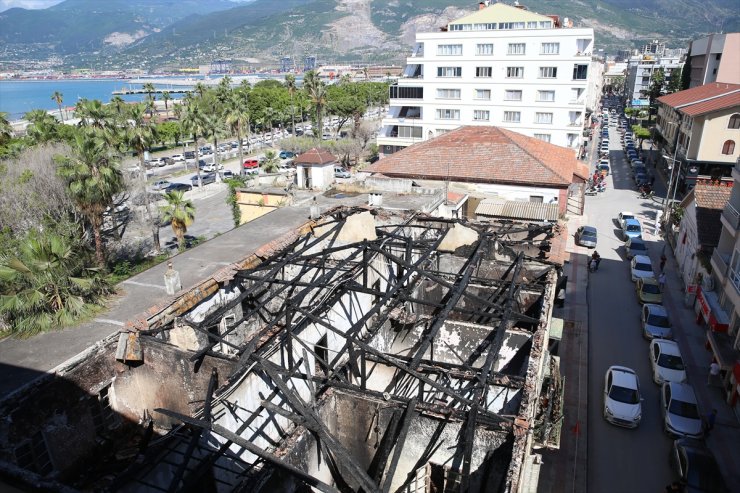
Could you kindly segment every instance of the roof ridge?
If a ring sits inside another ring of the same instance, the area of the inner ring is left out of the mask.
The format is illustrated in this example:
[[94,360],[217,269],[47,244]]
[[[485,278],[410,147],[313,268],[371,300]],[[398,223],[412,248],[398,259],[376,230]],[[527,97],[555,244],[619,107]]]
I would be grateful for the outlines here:
[[700,99],[682,104],[676,105],[675,108],[680,109],[684,107],[702,103],[708,101],[714,100],[715,99],[724,97],[740,92],[740,87],[737,88],[728,92],[727,92],[706,97],[707,98]]
[[[538,162],[545,168],[566,181],[570,181],[572,177],[562,175],[551,167],[547,165],[544,161],[530,152],[528,148],[524,147],[513,139],[512,140],[511,135],[515,135],[519,137],[524,137],[523,141],[528,145],[530,141],[528,140],[535,138],[506,129],[498,127],[494,127],[505,134],[509,140]],[[548,142],[542,141],[542,143],[558,147]]]

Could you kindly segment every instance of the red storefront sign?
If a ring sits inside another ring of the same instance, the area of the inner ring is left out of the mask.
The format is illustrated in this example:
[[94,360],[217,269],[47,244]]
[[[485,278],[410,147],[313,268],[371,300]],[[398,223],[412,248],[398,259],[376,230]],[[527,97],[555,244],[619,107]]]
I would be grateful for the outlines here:
[[697,301],[699,304],[704,319],[712,330],[719,332],[726,332],[728,329],[729,323],[726,319],[726,315],[722,313],[718,315],[716,311],[712,309],[712,305],[707,298],[710,295],[706,295],[700,286],[697,290]]

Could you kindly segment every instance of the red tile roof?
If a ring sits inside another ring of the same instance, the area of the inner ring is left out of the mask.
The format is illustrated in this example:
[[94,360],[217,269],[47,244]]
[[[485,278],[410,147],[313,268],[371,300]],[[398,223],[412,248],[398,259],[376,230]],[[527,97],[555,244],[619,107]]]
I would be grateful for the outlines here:
[[660,97],[658,101],[691,116],[699,115],[739,105],[740,103],[740,84],[735,84],[715,82]]
[[410,146],[380,160],[369,167],[367,171],[393,177],[462,181],[485,183],[518,184],[530,186],[550,186],[562,188],[587,178],[589,168],[576,160],[574,150],[558,146],[508,130],[493,126],[464,126],[433,139]]
[[718,181],[698,178],[694,190],[694,194],[697,207],[709,209],[722,210],[730,200],[732,189],[734,182],[729,180],[723,181]]
[[318,165],[336,162],[336,157],[326,150],[321,148],[313,148],[295,157],[295,164],[306,164],[310,165],[314,164]]

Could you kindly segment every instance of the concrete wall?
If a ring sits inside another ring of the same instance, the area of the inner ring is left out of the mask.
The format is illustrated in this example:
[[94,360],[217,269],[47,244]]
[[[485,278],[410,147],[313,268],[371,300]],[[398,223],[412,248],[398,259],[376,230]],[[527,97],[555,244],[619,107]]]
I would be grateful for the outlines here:
[[[690,156],[696,155],[696,160],[703,161],[734,164],[740,155],[740,130],[728,128],[729,120],[732,115],[740,112],[740,105],[704,116],[694,117],[693,122],[691,147],[689,151]],[[735,144],[734,153],[730,155],[722,154],[723,143],[728,140],[733,140]]]

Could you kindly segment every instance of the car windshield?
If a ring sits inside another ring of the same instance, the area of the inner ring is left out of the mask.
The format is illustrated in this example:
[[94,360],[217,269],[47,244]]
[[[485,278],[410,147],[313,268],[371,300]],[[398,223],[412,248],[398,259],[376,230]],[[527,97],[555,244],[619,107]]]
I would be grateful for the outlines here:
[[637,404],[639,401],[639,394],[637,390],[613,385],[610,390],[609,395],[610,398],[615,401],[630,404]]
[[592,231],[585,230],[582,232],[582,236],[584,237],[595,238],[597,237],[597,233]]
[[657,364],[661,367],[673,370],[684,370],[684,365],[681,357],[676,355],[669,355],[664,353],[660,355]]
[[640,232],[640,226],[635,224],[631,225],[627,225],[626,230],[629,232]]
[[659,294],[660,290],[658,286],[654,284],[649,284],[645,283],[647,284],[643,284],[642,289],[643,293],[652,294]]
[[642,251],[646,251],[647,249],[645,244],[640,242],[635,242],[630,244],[630,248],[631,250]]
[[639,271],[643,271],[647,272],[648,271],[652,271],[652,267],[650,264],[644,263],[636,263],[635,266],[635,270]]
[[684,402],[676,399],[672,399],[669,408],[669,412],[674,415],[692,419],[699,419],[699,413],[696,405],[693,403]]
[[650,314],[647,319],[647,324],[653,326],[667,328],[671,326],[667,317],[662,315],[658,315]]

